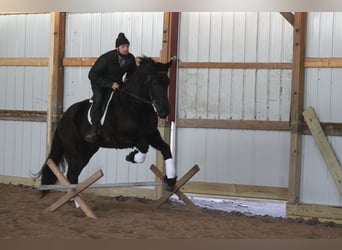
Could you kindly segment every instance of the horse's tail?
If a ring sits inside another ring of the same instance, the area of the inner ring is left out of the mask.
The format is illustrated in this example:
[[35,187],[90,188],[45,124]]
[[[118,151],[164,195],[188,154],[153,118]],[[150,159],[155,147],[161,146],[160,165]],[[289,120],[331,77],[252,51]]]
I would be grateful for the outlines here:
[[[65,164],[62,145],[58,131],[58,127],[55,132],[53,137],[51,149],[47,159],[50,159],[54,161],[57,166],[61,166],[64,171],[65,168]],[[47,160],[46,160],[40,171],[36,176],[41,178],[41,185],[52,185],[56,183],[57,179],[57,178],[47,165]],[[48,193],[48,191],[42,191],[42,197]]]

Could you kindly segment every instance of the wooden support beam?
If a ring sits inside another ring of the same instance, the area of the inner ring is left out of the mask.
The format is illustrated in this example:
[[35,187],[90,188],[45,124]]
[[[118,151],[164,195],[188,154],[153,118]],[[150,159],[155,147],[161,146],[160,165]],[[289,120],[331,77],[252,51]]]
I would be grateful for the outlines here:
[[64,69],[62,63],[64,55],[65,45],[65,13],[58,12],[54,12],[50,14],[50,44],[49,61],[48,84],[48,99],[47,122],[47,153],[50,152],[51,142],[52,144],[52,139],[57,123],[53,117],[58,117],[62,114],[63,110],[63,91]]
[[[170,57],[178,56],[178,44],[179,22],[179,12],[165,12],[164,15],[163,39],[163,45],[161,53],[161,62],[166,63],[172,58]],[[175,113],[176,105],[175,101],[176,97],[176,87],[178,60],[174,61],[169,70],[169,77],[170,81],[169,90],[169,94],[170,112],[168,116],[168,121],[175,121]]]
[[[69,66],[90,66],[94,65],[94,64],[98,58],[96,57],[64,57],[63,60],[62,64],[64,67]],[[150,57],[154,60],[157,61],[161,61],[160,57]],[[138,58],[136,58],[136,62],[138,63]]]
[[273,62],[273,63],[251,62],[180,62],[179,64],[179,68],[218,68],[225,69],[223,68],[230,69],[292,69],[292,64],[290,63]]
[[0,66],[48,66],[48,59],[46,58],[0,58]]
[[291,12],[280,12],[281,15],[293,26],[294,26],[294,14]]
[[[160,53],[160,62],[164,63],[168,62],[172,56],[177,56],[178,36],[178,25],[179,13],[173,12],[165,12],[163,20],[163,32],[162,49]],[[175,117],[175,106],[176,86],[177,62],[178,61],[174,62],[169,71],[169,77],[170,81],[169,90],[169,96],[170,112],[168,116],[167,120],[163,120],[159,119],[158,126],[159,131],[163,139],[166,143],[170,144],[171,138],[171,121],[174,121]],[[160,152],[158,152],[156,158],[156,164],[160,169],[161,172],[164,173],[165,169],[164,159]],[[164,191],[159,187],[155,187],[156,194],[155,199],[161,196]]]
[[239,129],[262,130],[267,130],[286,131],[290,131],[289,121],[271,121],[249,120],[227,120],[205,119],[184,119],[180,118],[176,120],[176,124],[177,128],[212,128],[217,129],[215,128],[226,129]]
[[24,121],[42,122],[46,122],[47,112],[45,111],[38,111],[18,110],[0,110],[0,120],[5,120]]
[[305,62],[304,66],[307,68],[342,68],[342,58],[313,58],[307,57],[306,59],[305,57]]
[[325,162],[336,185],[341,195],[342,195],[342,170],[340,165],[324,133],[317,117],[312,107],[308,107],[303,113],[304,118],[312,134],[317,146],[319,149]]
[[293,60],[291,92],[290,122],[291,127],[290,148],[289,173],[289,183],[288,187],[289,196],[288,200],[291,205],[299,202],[300,184],[301,169],[302,137],[300,129],[303,122],[302,114],[304,102],[304,80],[305,71],[304,66],[306,39],[307,17],[307,13],[303,12],[296,12],[294,16],[293,51]]
[[232,184],[222,183],[200,182],[189,182],[181,188],[182,191],[188,193],[192,193],[208,195],[225,196],[233,196],[251,198],[273,199],[276,200],[287,200],[288,196],[288,188],[282,187],[261,186],[251,185]]
[[329,222],[334,222],[340,224],[342,224],[342,207],[338,206],[330,206],[315,204],[287,204],[286,209],[286,217],[289,218],[302,218],[308,220],[308,219],[317,218],[322,222],[328,221]]

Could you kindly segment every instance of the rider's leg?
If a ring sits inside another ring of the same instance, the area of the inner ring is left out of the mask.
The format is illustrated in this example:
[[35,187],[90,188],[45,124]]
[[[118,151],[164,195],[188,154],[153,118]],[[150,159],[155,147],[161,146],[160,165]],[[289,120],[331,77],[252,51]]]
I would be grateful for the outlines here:
[[91,109],[90,113],[92,124],[90,130],[86,133],[85,140],[92,143],[96,141],[98,136],[100,132],[101,126],[100,121],[102,113],[102,106],[104,94],[104,90],[98,86],[92,85],[93,95],[92,99],[93,101],[93,105]]

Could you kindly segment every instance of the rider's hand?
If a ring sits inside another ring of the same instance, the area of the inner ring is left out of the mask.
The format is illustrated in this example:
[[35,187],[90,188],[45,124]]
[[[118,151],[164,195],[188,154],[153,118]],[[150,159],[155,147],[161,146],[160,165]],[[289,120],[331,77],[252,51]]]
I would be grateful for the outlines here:
[[118,89],[120,85],[116,82],[115,81],[112,85],[112,89],[116,90],[117,89]]

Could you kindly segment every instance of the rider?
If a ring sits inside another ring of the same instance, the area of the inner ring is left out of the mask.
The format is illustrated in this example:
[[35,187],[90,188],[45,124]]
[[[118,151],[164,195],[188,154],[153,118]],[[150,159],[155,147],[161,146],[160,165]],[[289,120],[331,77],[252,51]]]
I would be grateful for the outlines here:
[[119,33],[115,43],[116,48],[100,56],[90,70],[88,77],[90,80],[93,93],[92,99],[93,103],[90,114],[92,123],[91,129],[86,133],[85,140],[92,143],[97,141],[97,139],[101,132],[101,126],[100,121],[102,113],[102,108],[107,98],[109,91],[117,89],[127,80],[137,67],[135,58],[129,51],[130,41],[126,38],[124,33]]

